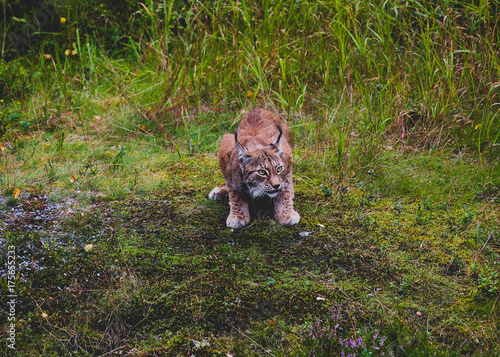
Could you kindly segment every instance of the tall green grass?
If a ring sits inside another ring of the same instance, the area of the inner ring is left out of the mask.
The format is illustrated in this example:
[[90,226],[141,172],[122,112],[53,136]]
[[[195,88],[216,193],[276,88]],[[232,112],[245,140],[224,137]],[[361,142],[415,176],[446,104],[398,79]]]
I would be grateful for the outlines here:
[[[251,102],[271,100],[277,108],[292,116],[305,110],[304,105],[314,111],[311,98],[324,91],[340,91],[347,85],[351,94],[349,104],[356,109],[359,129],[368,134],[382,134],[390,127],[404,138],[416,133],[443,140],[443,132],[459,124],[473,127],[486,118],[489,124],[496,121],[496,102],[498,74],[497,49],[493,44],[497,42],[495,4],[481,2],[477,5],[444,1],[424,2],[353,2],[349,1],[315,2],[264,2],[259,5],[252,2],[217,2],[206,5],[196,3],[175,13],[172,3],[151,4],[138,12],[150,17],[151,23],[146,30],[151,41],[145,44],[135,36],[139,47],[144,48],[143,59],[158,65],[170,81],[165,103],[170,105],[179,100],[179,87],[183,84],[182,99],[199,97],[200,92],[206,94],[214,106],[223,99],[236,101],[240,106],[246,103],[245,95],[250,92]],[[499,128],[492,123],[489,132],[490,142]]]
[[[5,70],[0,71],[0,86],[5,102],[28,98],[31,128],[70,129],[76,123],[60,121],[54,126],[54,117],[66,112],[79,113],[78,123],[87,128],[94,127],[93,119],[100,114],[100,105],[89,105],[89,98],[107,101],[107,110],[123,113],[119,119],[112,115],[112,127],[123,133],[138,131],[144,125],[164,138],[166,145],[178,151],[192,151],[192,126],[201,124],[214,133],[221,128],[192,118],[200,109],[233,114],[257,106],[267,107],[282,114],[296,135],[297,145],[311,145],[335,157],[333,166],[343,169],[332,176],[339,182],[345,173],[376,165],[385,155],[387,146],[404,151],[448,147],[478,152],[480,160],[494,160],[498,152],[500,129],[498,114],[499,107],[498,2],[432,1],[240,1],[180,2],[151,0],[136,4],[125,3],[123,12],[113,13],[114,7],[95,1],[83,5],[72,2],[56,4],[54,22],[64,15],[68,19],[55,27],[60,31],[39,34],[31,39],[35,47],[24,57],[2,63]],[[17,108],[2,106],[2,132],[9,126],[11,138],[26,130],[18,123],[9,123],[7,117]],[[28,83],[20,95],[19,75],[9,70],[20,63],[30,70],[21,83]],[[13,31],[17,20],[11,20],[4,28]],[[180,126],[187,137],[177,136]],[[34,21],[28,14],[24,21]],[[57,109],[56,115],[47,111]]]

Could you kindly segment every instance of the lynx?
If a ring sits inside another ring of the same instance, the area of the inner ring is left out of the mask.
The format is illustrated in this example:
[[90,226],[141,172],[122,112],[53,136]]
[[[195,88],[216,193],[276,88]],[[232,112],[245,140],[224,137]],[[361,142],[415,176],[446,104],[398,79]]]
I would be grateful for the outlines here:
[[273,203],[275,219],[280,223],[290,225],[297,224],[300,220],[300,214],[293,209],[294,187],[292,181],[292,143],[290,131],[287,125],[271,112],[261,109],[253,109],[243,119],[234,134],[224,134],[218,156],[220,168],[225,180],[225,185],[221,187],[215,187],[209,194],[210,199],[221,200],[229,196],[230,212],[226,222],[227,226],[234,229],[243,227],[250,222],[249,204],[252,200],[262,197],[268,197]]

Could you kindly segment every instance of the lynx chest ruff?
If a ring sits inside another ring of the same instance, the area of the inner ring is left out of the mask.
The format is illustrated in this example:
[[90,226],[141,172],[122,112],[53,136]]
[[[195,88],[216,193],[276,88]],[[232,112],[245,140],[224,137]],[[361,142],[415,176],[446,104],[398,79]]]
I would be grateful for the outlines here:
[[209,194],[210,199],[221,200],[229,196],[230,206],[230,212],[226,222],[228,227],[239,228],[249,223],[251,218],[249,209],[252,199],[266,196],[272,199],[275,219],[282,224],[296,225],[300,220],[300,216],[293,208],[294,189],[292,179],[292,142],[289,127],[275,115],[267,110],[259,109],[254,109],[245,116],[234,134],[224,134],[218,156],[219,164],[225,180],[225,185],[221,187],[215,187]]

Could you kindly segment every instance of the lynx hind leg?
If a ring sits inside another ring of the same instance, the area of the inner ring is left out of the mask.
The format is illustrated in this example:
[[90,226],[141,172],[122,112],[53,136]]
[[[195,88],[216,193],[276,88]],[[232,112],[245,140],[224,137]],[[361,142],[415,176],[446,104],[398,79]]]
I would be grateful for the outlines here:
[[208,197],[212,200],[220,201],[224,200],[228,198],[228,189],[226,185],[222,187],[216,187],[209,193]]
[[294,195],[293,186],[292,187],[284,190],[279,193],[274,200],[274,211],[275,219],[281,224],[290,225],[294,225],[299,223],[300,219],[300,214],[294,210],[293,205],[293,199]]

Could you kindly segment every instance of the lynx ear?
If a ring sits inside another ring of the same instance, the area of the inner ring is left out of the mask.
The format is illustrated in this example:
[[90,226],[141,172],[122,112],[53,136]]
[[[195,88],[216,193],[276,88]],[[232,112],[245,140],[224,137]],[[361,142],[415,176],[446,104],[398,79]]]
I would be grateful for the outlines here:
[[234,134],[235,138],[235,143],[239,158],[242,162],[249,158],[248,153],[248,149],[243,146],[238,142],[237,137],[237,131],[236,129]]
[[280,140],[283,134],[282,129],[280,125],[277,125],[277,128],[279,132],[279,134],[276,140],[271,144],[270,145],[278,150],[278,151],[279,156],[282,152],[282,144]]

